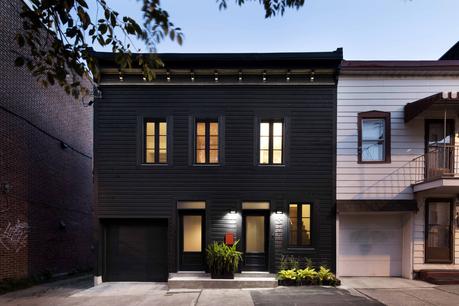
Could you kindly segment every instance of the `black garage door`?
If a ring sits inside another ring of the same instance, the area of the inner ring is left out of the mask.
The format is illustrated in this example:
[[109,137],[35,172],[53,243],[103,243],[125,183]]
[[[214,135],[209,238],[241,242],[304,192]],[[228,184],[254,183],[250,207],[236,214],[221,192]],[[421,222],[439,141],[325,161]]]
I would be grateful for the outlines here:
[[168,276],[167,227],[167,220],[112,220],[105,224],[106,232],[106,261],[104,277],[104,281],[167,281]]

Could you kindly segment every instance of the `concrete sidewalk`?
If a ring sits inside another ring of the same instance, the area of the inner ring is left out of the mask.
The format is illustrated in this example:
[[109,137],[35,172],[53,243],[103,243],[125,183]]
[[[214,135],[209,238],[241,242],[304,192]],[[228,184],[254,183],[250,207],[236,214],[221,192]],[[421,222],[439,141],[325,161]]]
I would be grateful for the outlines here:
[[431,284],[425,282],[400,278],[380,277],[343,277],[342,280],[343,287],[351,291],[354,290],[368,297],[376,300],[386,305],[393,306],[412,306],[459,306],[459,285],[440,286]]

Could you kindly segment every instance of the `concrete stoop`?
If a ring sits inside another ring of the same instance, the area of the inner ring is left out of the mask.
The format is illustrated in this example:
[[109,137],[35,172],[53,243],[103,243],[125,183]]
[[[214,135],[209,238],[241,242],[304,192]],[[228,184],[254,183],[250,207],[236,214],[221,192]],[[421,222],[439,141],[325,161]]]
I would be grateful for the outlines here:
[[168,282],[169,289],[232,289],[255,288],[273,288],[277,287],[277,280],[274,274],[253,272],[245,273],[236,273],[234,279],[211,279],[210,274],[206,273],[181,272],[179,273],[171,273]]

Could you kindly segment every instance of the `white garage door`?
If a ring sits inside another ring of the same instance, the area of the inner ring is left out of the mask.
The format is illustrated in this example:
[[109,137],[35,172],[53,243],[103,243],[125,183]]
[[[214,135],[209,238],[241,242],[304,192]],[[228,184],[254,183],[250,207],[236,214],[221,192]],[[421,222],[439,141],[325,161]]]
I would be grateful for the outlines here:
[[339,215],[339,241],[338,274],[341,276],[401,276],[402,272],[402,247],[403,243],[402,228],[403,220],[401,215],[373,214],[371,215],[363,214],[357,215]]

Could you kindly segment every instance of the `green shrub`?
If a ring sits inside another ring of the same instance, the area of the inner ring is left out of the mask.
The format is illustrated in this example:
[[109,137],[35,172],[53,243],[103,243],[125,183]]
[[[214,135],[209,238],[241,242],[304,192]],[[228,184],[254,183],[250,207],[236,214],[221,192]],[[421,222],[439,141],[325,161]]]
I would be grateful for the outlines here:
[[281,280],[297,280],[297,275],[296,270],[292,269],[287,269],[289,270],[280,270],[278,273],[278,279]]
[[319,284],[324,285],[328,285],[333,286],[340,285],[340,280],[336,278],[336,276],[327,268],[323,266],[322,265],[317,273]]
[[229,246],[222,242],[215,241],[207,246],[206,251],[207,264],[209,269],[212,273],[217,274],[233,273],[238,270],[239,262],[242,261],[242,252],[237,251],[236,249],[239,239],[233,246]]
[[282,254],[280,260],[280,270],[287,270],[289,267],[289,259],[287,255]]
[[289,268],[295,270],[299,269],[299,262],[298,258],[292,255],[290,255],[288,259],[288,261],[289,265],[288,263]]
[[300,269],[296,271],[298,280],[304,284],[312,284],[316,283],[317,278],[318,274],[314,269],[315,268],[306,268],[304,269]]
[[314,269],[314,265],[312,259],[308,258],[309,257],[305,257],[304,260],[305,264],[304,266],[305,268],[309,268]]

